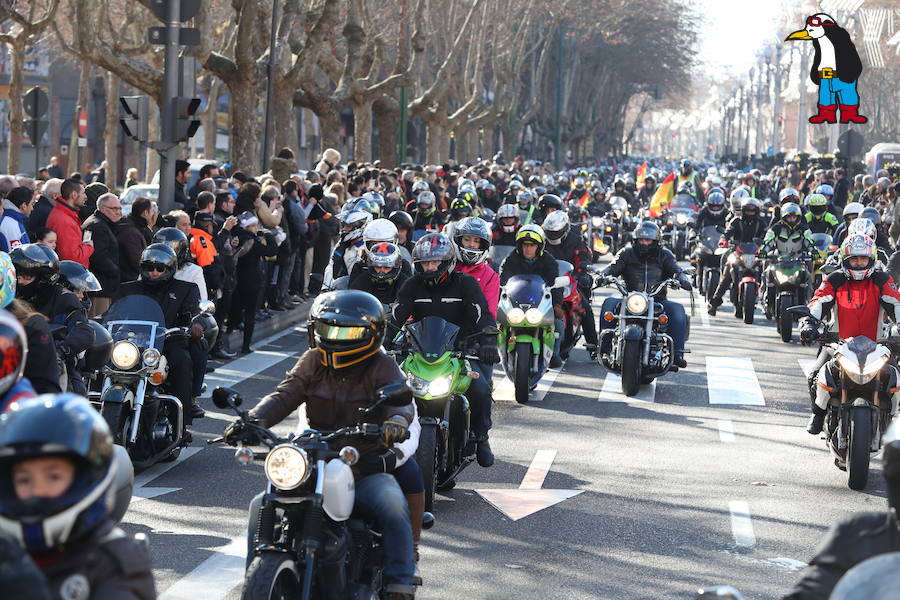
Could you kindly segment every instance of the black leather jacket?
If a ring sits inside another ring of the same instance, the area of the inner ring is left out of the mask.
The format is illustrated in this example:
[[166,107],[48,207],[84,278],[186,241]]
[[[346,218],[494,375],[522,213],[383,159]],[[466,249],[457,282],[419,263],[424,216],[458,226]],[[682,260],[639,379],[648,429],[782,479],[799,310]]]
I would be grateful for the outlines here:
[[900,551],[900,525],[890,512],[865,512],[853,515],[833,528],[810,563],[802,578],[788,595],[784,596],[783,600],[827,600],[839,580],[846,572],[859,563],[876,555]]
[[[612,277],[623,277],[628,291],[648,291],[661,280],[682,275],[682,271],[673,253],[668,248],[659,248],[655,255],[648,256],[646,259],[639,257],[632,246],[627,246],[618,252],[609,266],[601,273],[605,276]],[[665,288],[655,297],[659,300],[666,300],[666,290]]]
[[745,222],[744,217],[739,217],[732,220],[729,224],[725,232],[724,237],[728,240],[734,243],[746,243],[751,242],[756,238],[764,238],[768,227],[766,221],[760,216]]

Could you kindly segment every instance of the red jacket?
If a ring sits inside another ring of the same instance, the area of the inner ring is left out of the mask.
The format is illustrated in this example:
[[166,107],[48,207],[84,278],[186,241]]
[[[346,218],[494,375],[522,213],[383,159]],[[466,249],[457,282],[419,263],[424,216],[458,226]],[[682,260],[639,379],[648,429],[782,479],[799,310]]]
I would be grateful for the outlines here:
[[71,260],[82,264],[85,268],[89,268],[89,259],[95,250],[93,246],[82,243],[83,235],[81,228],[81,222],[78,216],[78,210],[70,206],[58,198],[47,219],[46,227],[57,233],[57,243],[56,252],[61,260]]
[[[836,271],[825,279],[815,293],[808,306],[813,316],[820,319],[831,310],[837,325],[838,334],[842,339],[862,335],[874,340],[879,338],[879,326],[885,316],[897,321],[900,316],[900,295],[892,278],[884,272],[877,272],[871,277],[862,281],[849,280],[841,271]],[[836,304],[837,310],[833,310]],[[882,314],[883,308],[886,314]]]
[[499,276],[487,262],[482,262],[474,266],[468,266],[458,261],[455,270],[468,274],[476,280],[485,296],[491,315],[496,319],[497,308],[498,306],[500,289]]

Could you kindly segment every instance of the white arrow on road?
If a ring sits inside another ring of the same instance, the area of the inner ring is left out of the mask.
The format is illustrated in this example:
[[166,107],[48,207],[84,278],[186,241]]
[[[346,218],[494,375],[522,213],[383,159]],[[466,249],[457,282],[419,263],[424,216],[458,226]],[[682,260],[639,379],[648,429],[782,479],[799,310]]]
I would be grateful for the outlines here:
[[583,492],[583,490],[540,489],[556,455],[556,450],[538,450],[535,455],[518,489],[509,490],[505,489],[479,489],[475,491],[485,499],[488,503],[514,521],[518,520],[547,508]]
[[145,499],[154,498],[166,494],[181,490],[183,488],[151,487],[144,487],[149,483],[169,470],[204,449],[200,447],[188,447],[183,448],[178,458],[174,461],[167,463],[158,463],[146,470],[135,476],[132,503]]

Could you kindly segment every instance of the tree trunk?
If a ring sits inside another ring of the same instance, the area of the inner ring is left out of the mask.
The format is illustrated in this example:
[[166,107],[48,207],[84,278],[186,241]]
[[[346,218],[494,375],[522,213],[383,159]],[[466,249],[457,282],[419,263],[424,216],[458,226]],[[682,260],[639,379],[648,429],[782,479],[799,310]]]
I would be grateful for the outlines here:
[[107,165],[105,175],[107,187],[112,191],[117,187],[119,182],[118,155],[118,148],[117,144],[119,135],[118,112],[119,78],[109,71],[106,75],[106,117],[104,137],[104,154]]
[[470,148],[470,142],[472,137],[470,129],[460,126],[455,129],[455,156],[454,158],[457,163],[461,163],[472,160],[473,155]]
[[[160,133],[160,123],[158,106],[154,97],[148,95],[148,139],[153,140],[158,140]],[[151,181],[153,176],[160,167],[159,155],[155,150],[147,149],[146,154],[146,164],[144,173],[144,177],[147,182]]]
[[217,102],[221,86],[221,80],[212,75],[212,80],[210,83],[208,95],[208,103],[206,109],[201,117],[203,122],[204,136],[203,148],[205,159],[215,160],[216,156],[217,124]]
[[372,151],[372,101],[368,100],[360,104],[353,104],[354,126],[354,160],[358,162],[370,162],[373,160]]
[[[24,116],[22,97],[24,90],[24,82],[23,73],[25,54],[25,40],[16,38],[14,44],[9,44],[11,55],[11,67],[9,92],[10,102],[10,115],[8,149],[7,172],[14,174],[21,172],[21,154],[24,130],[23,120]],[[38,145],[32,140],[33,145]]]
[[381,161],[381,168],[394,168],[398,163],[396,150],[399,132],[399,104],[395,99],[389,96],[381,96],[372,104],[373,117],[377,126],[379,143],[377,158]]
[[81,163],[86,153],[78,146],[79,130],[78,125],[79,107],[86,107],[88,100],[88,86],[90,77],[91,65],[87,60],[83,60],[81,65],[76,105],[74,111],[73,125],[70,146],[69,160],[66,168],[65,175],[67,176],[81,169]]
[[426,154],[425,161],[432,164],[440,164],[443,157],[441,153],[443,148],[442,144],[443,132],[443,124],[435,120],[426,120]]
[[328,148],[340,149],[340,123],[338,113],[329,111],[318,114],[320,129],[320,146],[319,155]]
[[275,106],[273,112],[273,127],[274,149],[273,155],[280,149],[284,147],[291,148],[297,154],[297,135],[296,112],[292,101],[293,89],[290,83],[281,78],[275,80],[274,89]]
[[257,173],[259,168],[258,152],[257,147],[259,137],[257,113],[258,99],[253,80],[248,77],[241,77],[232,82],[229,86],[230,98],[232,171],[242,171],[246,173]]

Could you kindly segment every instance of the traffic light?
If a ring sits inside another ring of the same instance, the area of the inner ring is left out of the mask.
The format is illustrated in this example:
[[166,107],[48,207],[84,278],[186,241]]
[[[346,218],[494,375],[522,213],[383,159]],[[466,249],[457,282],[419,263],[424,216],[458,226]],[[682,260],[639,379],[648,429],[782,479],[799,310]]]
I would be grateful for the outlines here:
[[147,141],[148,133],[148,110],[149,112],[148,100],[146,96],[123,96],[119,99],[125,114],[120,118],[120,124],[127,136],[137,141]]
[[176,118],[173,139],[178,142],[186,141],[192,137],[196,132],[200,125],[200,121],[194,118],[200,106],[200,98],[173,97],[172,100],[174,106]]

